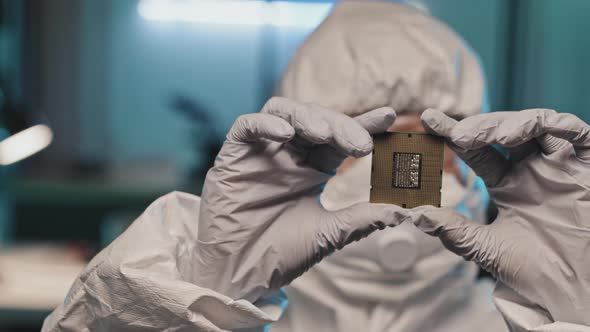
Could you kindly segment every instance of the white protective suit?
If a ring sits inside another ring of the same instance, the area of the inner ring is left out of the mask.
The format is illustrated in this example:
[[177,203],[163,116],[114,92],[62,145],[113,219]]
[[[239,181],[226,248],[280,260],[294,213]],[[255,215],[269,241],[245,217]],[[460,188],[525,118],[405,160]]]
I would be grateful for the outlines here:
[[[390,106],[398,112],[398,122],[405,114],[421,112],[433,106],[458,119],[480,113],[485,106],[485,84],[483,75],[476,57],[460,38],[445,25],[411,7],[398,4],[366,1],[360,2],[345,1],[338,4],[322,24],[303,44],[290,63],[280,86],[281,95],[300,101],[318,104],[353,116],[381,106]],[[272,326],[271,331],[366,331],[370,332],[393,331],[405,332],[420,331],[504,331],[508,328],[491,302],[492,281],[476,282],[477,268],[444,248],[438,239],[429,237],[410,224],[404,224],[396,228],[373,234],[365,241],[353,244],[329,257],[286,288],[291,303],[282,318]],[[321,202],[328,209],[334,210],[369,200],[371,156],[359,160],[350,168],[330,180],[321,197]],[[461,162],[463,184],[453,175],[443,174],[443,205],[455,208],[477,222],[483,222],[488,199],[483,182]]]

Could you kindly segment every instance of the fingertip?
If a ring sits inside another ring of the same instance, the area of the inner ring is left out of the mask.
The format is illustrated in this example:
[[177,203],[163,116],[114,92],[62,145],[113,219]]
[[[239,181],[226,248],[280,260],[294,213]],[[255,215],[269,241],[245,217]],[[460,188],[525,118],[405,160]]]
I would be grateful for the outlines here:
[[393,125],[397,117],[397,114],[393,108],[389,107],[384,107],[380,109],[384,113],[384,121],[387,125],[388,128],[387,129]]
[[437,121],[435,120],[437,116],[437,112],[433,109],[427,109],[422,113],[421,118],[421,122],[423,126],[426,130],[430,132],[434,131],[433,128],[436,125]]
[[282,143],[290,141],[295,135],[295,129],[289,124],[285,121],[282,121],[278,126],[277,130],[273,138],[274,141]]
[[356,122],[360,124],[369,134],[376,134],[384,132],[394,123],[397,115],[395,111],[390,107],[382,107],[377,109],[376,109],[360,115],[354,118]]
[[353,150],[352,151],[351,155],[356,158],[360,158],[366,156],[372,152],[373,148],[373,142],[370,136],[367,133],[365,140],[361,145],[357,147],[355,146]]
[[443,113],[433,108],[427,108],[421,115],[421,120],[424,122],[428,123],[435,119]]
[[267,101],[263,106],[261,110],[262,113],[270,113],[274,110],[281,110],[284,104],[288,103],[292,103],[292,101],[286,98],[278,96],[274,96],[267,100]]
[[387,110],[389,114],[388,116],[391,116],[396,117],[397,115],[396,111],[391,107],[382,107],[382,109],[386,109]]
[[430,108],[422,112],[421,119],[422,124],[428,133],[446,137],[449,133],[450,129],[456,124],[456,121],[446,115],[443,112]]
[[373,141],[369,132],[363,124],[356,121],[349,122],[351,118],[347,118],[346,123],[341,123],[335,130],[334,139],[334,143],[336,143],[341,151],[346,155],[356,158],[361,158],[371,153],[373,149]]
[[384,126],[386,131],[395,121],[397,117],[397,114],[393,108],[389,107],[382,107],[372,111],[375,112],[377,117],[380,118],[383,123],[383,128]]
[[390,107],[387,106],[385,107],[378,108],[372,111],[373,112],[374,112],[385,118],[390,119],[395,119],[397,115],[394,109]]
[[295,134],[294,128],[287,122],[283,119],[262,113],[256,113],[254,114],[247,114],[239,116],[228,133],[227,138],[232,141],[244,143],[258,142],[265,139],[278,142],[285,142],[290,140]]

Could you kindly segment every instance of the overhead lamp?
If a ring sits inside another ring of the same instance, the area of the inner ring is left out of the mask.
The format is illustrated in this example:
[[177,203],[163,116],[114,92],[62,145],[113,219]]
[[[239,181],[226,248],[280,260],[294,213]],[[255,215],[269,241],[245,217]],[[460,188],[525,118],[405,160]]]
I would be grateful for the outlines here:
[[141,0],[138,4],[138,12],[142,18],[152,21],[171,21],[233,25],[251,25],[256,26],[267,25],[279,27],[308,28],[315,28],[327,15],[333,7],[333,3],[311,2],[273,1],[251,0]]
[[0,141],[0,165],[9,165],[29,157],[35,154],[49,146],[53,139],[53,133],[51,129],[44,121],[40,121],[39,115],[28,112],[22,107],[16,106],[5,100],[1,90],[0,91],[0,100],[2,125],[8,132],[8,136]]

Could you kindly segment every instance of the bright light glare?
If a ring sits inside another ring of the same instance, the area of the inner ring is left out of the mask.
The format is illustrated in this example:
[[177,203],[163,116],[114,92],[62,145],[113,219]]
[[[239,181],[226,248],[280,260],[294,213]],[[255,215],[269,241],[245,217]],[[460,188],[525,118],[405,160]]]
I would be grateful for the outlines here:
[[314,3],[279,1],[268,2],[257,0],[246,1],[234,0],[141,0],[138,5],[138,12],[145,20],[164,21],[177,21],[218,24],[255,25],[268,25],[280,27],[314,28],[326,17],[334,4],[328,3]]
[[36,125],[11,136],[0,142],[0,165],[8,165],[17,162],[34,154],[46,148],[51,142],[53,138],[52,130],[47,125]]

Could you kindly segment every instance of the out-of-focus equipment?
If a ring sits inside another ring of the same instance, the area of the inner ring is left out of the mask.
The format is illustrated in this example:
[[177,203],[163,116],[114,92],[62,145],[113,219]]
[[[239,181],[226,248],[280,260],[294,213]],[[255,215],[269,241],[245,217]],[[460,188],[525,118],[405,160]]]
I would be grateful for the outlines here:
[[190,182],[194,185],[197,181],[200,187],[208,171],[213,165],[216,157],[222,145],[222,135],[219,135],[215,126],[215,122],[210,113],[205,107],[196,100],[181,94],[179,94],[173,98],[172,108],[183,115],[196,126],[192,136],[192,141],[195,146],[195,154],[200,155],[204,155],[201,159],[200,163],[191,167],[189,176]]
[[[590,266],[588,262],[588,247],[590,240],[590,126],[575,116],[546,109],[532,109],[519,112],[499,112],[471,117],[458,122],[437,111],[426,111],[422,116],[423,125],[432,133],[442,136],[466,163],[486,182],[491,196],[498,206],[498,217],[491,225],[483,226],[472,222],[463,216],[446,209],[426,209],[416,223],[419,228],[429,234],[438,236],[447,248],[468,260],[473,260],[500,280],[495,292],[495,302],[513,331],[587,331],[590,327],[590,283]],[[504,151],[498,151],[496,146],[502,147]]]
[[433,135],[420,133],[382,133],[373,136],[374,147],[372,157],[372,165],[370,202],[395,204],[404,208],[412,208],[424,205],[441,206],[441,197],[444,149],[444,141],[439,137]]

